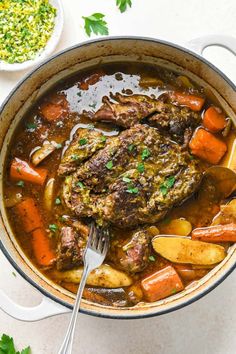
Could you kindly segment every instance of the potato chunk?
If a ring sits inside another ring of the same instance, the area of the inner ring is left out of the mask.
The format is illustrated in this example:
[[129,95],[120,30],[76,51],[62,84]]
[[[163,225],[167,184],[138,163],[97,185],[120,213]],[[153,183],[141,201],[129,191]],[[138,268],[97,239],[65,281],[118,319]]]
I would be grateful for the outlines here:
[[160,232],[164,234],[171,235],[187,236],[191,233],[192,229],[192,226],[190,222],[183,218],[178,218],[180,219],[175,219],[171,220],[168,224],[162,224],[160,228]]
[[[92,286],[96,286],[108,288],[118,288],[132,285],[132,279],[125,273],[121,271],[114,269],[110,265],[104,264],[99,267],[91,272],[88,277],[86,284]],[[83,271],[83,267],[80,268],[62,272],[55,271],[54,276],[66,282],[76,283],[80,283]]]
[[158,254],[172,262],[179,263],[185,263],[205,265],[215,264],[220,262],[226,257],[225,249],[221,246],[200,241],[194,241],[187,238],[181,237],[155,237],[152,241],[153,248]]

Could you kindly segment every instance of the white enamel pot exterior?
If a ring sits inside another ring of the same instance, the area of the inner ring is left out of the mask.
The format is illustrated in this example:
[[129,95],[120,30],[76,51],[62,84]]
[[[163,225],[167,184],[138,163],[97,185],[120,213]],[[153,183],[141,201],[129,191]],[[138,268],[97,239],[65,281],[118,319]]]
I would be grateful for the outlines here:
[[[9,95],[1,107],[0,116],[0,146],[1,150],[0,161],[0,188],[2,189],[4,162],[8,145],[15,128],[22,117],[32,104],[52,86],[82,69],[98,66],[103,63],[120,62],[139,62],[161,65],[177,72],[188,76],[201,85],[208,88],[220,102],[222,106],[236,124],[236,99],[235,86],[225,75],[199,55],[189,50],[170,43],[154,39],[135,37],[117,37],[87,42],[68,49],[52,57],[39,66],[24,78]],[[25,308],[13,303],[0,289],[0,306],[5,312],[18,319],[26,321],[33,321],[57,314],[70,311],[73,305],[74,297],[71,293],[55,284],[41,274],[22,251],[17,242],[8,223],[2,197],[0,203],[1,215],[0,220],[0,247],[5,255],[18,272],[44,295],[42,303],[35,308]],[[119,308],[103,306],[83,300],[81,311],[88,314],[103,317],[125,319],[154,316],[176,310],[191,303],[206,294],[222,282],[235,267],[236,263],[236,244],[230,248],[226,258],[203,278],[190,286],[182,292],[160,301],[153,303],[141,303],[131,308]],[[187,45],[200,53],[207,46],[215,44],[226,47],[236,54],[236,40],[230,37],[222,36],[211,36],[192,41]]]

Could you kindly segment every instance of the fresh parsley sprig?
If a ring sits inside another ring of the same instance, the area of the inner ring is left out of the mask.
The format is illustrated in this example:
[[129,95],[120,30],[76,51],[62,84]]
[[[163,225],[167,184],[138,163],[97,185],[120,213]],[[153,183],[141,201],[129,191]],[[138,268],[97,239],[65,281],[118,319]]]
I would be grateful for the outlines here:
[[121,13],[125,12],[127,10],[128,6],[131,7],[132,5],[132,1],[130,0],[116,0],[116,4],[118,7]]
[[24,349],[21,351],[16,351],[14,343],[13,338],[5,334],[2,334],[2,336],[0,340],[0,354],[30,354],[31,352],[30,347],[28,347]]
[[100,34],[101,35],[108,35],[109,33],[107,25],[107,23],[104,19],[105,15],[101,13],[95,13],[87,17],[82,17],[84,20],[84,28],[88,36],[90,37],[92,32],[96,34],[96,35]]

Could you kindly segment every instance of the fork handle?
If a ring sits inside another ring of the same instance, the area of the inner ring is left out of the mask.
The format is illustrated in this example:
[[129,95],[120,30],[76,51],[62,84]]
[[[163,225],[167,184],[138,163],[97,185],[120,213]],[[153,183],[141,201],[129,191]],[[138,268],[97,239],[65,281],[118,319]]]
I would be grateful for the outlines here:
[[76,297],[76,298],[69,325],[66,334],[65,338],[59,351],[58,350],[58,354],[72,354],[72,348],[75,329],[78,312],[80,305],[80,304],[82,297],[83,292],[86,282],[88,276],[91,271],[90,267],[86,264],[85,263],[81,280]]

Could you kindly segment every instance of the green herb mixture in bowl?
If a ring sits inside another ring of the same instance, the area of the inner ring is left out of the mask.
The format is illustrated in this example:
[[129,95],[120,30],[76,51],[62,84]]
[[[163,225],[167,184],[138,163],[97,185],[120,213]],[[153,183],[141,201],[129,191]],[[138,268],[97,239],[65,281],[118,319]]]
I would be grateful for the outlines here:
[[61,35],[63,24],[63,15],[61,5],[59,0],[0,0],[0,70],[7,70],[11,71],[25,69],[37,63],[43,59],[53,51]]

